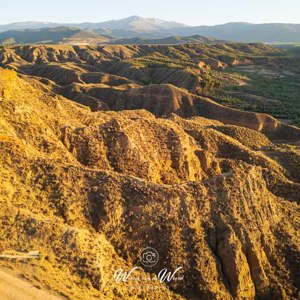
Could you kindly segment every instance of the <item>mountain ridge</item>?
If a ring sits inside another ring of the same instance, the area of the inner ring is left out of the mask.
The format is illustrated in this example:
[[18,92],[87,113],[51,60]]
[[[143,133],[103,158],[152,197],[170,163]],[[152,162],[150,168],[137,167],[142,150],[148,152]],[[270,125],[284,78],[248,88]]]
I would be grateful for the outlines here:
[[27,29],[42,28],[49,27],[47,28],[62,26],[66,26],[71,27],[73,26],[84,29],[84,28],[95,29],[100,28],[121,29],[124,24],[128,26],[133,22],[146,22],[150,23],[155,24],[160,27],[160,29],[167,27],[172,27],[173,28],[189,26],[184,24],[176,22],[171,21],[167,21],[155,18],[145,18],[138,16],[130,16],[130,17],[99,22],[85,22],[75,23],[45,22],[34,21],[22,22],[17,22],[6,24],[0,24],[0,31],[6,31],[9,29]]
[[300,24],[288,23],[269,23],[255,24],[247,22],[232,22],[223,24],[215,25],[191,26],[176,22],[168,21],[152,18],[145,18],[137,16],[130,17],[117,20],[112,20],[101,22],[65,23],[65,24],[46,22],[23,22],[0,25],[0,32],[15,29],[34,29],[39,28],[64,26],[77,27],[81,29],[86,29],[93,30],[100,34],[104,34],[109,35],[115,38],[133,38],[137,37],[144,38],[164,38],[175,35],[185,36],[189,36],[197,34],[217,39],[234,41],[239,42],[255,42],[278,43],[295,43],[300,42]]

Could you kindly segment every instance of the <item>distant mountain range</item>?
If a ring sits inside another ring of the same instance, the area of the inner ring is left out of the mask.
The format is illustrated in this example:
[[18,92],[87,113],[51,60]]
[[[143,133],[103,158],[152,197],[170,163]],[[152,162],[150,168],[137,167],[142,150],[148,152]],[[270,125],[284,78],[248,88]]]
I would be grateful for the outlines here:
[[63,27],[48,28],[34,29],[29,29],[11,30],[0,33],[0,44],[4,45],[23,44],[95,44],[110,42],[110,38],[102,36],[92,31],[86,30],[82,30],[77,28],[67,27],[63,26]]
[[278,43],[296,43],[300,42],[300,24],[292,24],[276,23],[262,24],[240,23],[227,23],[227,24],[211,26],[201,26],[182,28],[176,28],[176,34],[186,36],[184,35],[189,35],[198,34],[206,36],[211,36],[217,39],[229,40],[233,41],[242,42],[255,42]]
[[198,35],[194,35],[192,36],[171,36],[163,38],[159,38],[155,39],[154,38],[150,39],[138,37],[135,38],[119,39],[112,41],[113,44],[135,44],[139,45],[152,44],[152,45],[157,44],[167,45],[186,44],[201,44],[199,43],[208,44],[213,44],[221,42],[225,42],[221,40],[217,40],[213,38],[209,38],[202,36]]
[[50,28],[60,27],[61,26],[74,27],[82,29],[88,29],[92,30],[99,29],[112,31],[117,30],[123,30],[135,32],[148,32],[160,30],[166,30],[170,29],[188,27],[188,26],[180,23],[167,21],[162,20],[153,18],[145,18],[137,16],[132,16],[127,18],[96,23],[84,22],[86,23],[68,23],[60,24],[62,23],[44,22],[21,22],[13,23],[5,25],[0,25],[0,32],[11,30],[29,29]]
[[0,44],[5,46],[9,45],[28,44],[63,44],[82,45],[86,44],[90,45],[105,44],[120,44],[124,45],[135,44],[139,45],[154,44],[170,45],[185,44],[215,44],[225,42],[222,40],[218,40],[198,35],[188,36],[171,36],[164,38],[145,38],[139,37],[118,39],[110,36],[97,34],[96,32],[69,27],[57,27],[53,28],[30,29],[18,30],[11,30],[0,33]]
[[[213,40],[226,40],[238,42],[254,42],[277,43],[300,43],[300,24],[271,23],[267,24],[235,23],[229,23],[221,25],[209,26],[190,26],[180,23],[151,18],[144,18],[137,16],[133,16],[128,18],[97,23],[72,23],[66,24],[38,22],[26,22],[14,23],[6,25],[0,25],[0,42],[11,39],[15,39],[16,43],[37,43],[44,40],[52,40],[53,42],[62,41],[66,38],[68,39],[74,34],[79,34],[84,42],[86,35],[90,36],[89,41],[96,42],[96,39],[100,39],[100,42],[114,41],[119,39],[125,43],[132,43],[129,41],[124,41],[124,39],[130,39],[139,43],[157,43],[156,40],[162,39],[160,43],[167,43],[164,39],[170,40],[176,43],[184,43],[186,39],[182,37],[201,36],[202,41],[197,38],[195,42],[211,42]],[[46,33],[42,39],[38,36]],[[91,34],[93,37],[90,41]],[[44,33],[42,29],[46,30]]]

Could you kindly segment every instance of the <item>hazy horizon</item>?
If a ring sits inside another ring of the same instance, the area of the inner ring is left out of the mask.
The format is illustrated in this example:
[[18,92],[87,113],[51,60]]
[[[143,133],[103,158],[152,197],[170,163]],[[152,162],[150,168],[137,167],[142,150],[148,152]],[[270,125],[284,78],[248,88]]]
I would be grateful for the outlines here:
[[245,22],[257,24],[262,23],[290,23],[295,24],[300,23],[298,13],[300,10],[300,2],[297,0],[276,1],[267,0],[263,1],[257,0],[245,1],[241,2],[237,0],[212,0],[208,2],[201,0],[173,1],[165,0],[167,1],[154,0],[150,2],[133,0],[125,1],[112,1],[104,3],[94,0],[86,0],[83,7],[82,2],[76,1],[63,1],[53,0],[47,3],[34,0],[30,0],[16,4],[16,1],[6,1],[0,0],[2,15],[0,23],[1,25],[5,24],[23,22],[77,23],[89,22],[94,23],[125,18],[136,15],[146,18],[153,18],[177,22],[192,26],[203,25],[215,25],[233,22]]
[[189,24],[180,22],[176,20],[164,19],[156,17],[147,17],[139,15],[130,15],[130,16],[119,18],[110,19],[98,21],[82,21],[67,22],[53,21],[31,20],[26,20],[3,23],[0,22],[0,25],[7,25],[17,23],[38,23],[51,24],[55,23],[63,25],[74,24],[95,23],[99,23],[109,21],[116,21],[136,16],[139,17],[149,19],[157,19],[165,21],[180,23],[183,25],[192,26],[214,26],[227,24],[232,23],[238,23],[259,24],[300,24],[300,19],[299,22],[253,22],[245,21],[230,21],[221,23],[209,24]]

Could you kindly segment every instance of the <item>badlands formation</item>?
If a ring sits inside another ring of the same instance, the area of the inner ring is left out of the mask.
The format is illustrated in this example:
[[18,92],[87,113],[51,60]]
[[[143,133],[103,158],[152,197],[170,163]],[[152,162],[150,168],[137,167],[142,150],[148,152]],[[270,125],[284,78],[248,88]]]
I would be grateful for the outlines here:
[[[234,64],[254,63],[245,58],[242,47],[225,45],[223,51],[238,53],[236,59],[231,61],[210,57],[208,53],[216,53],[219,46],[106,46],[97,48],[64,46],[23,46],[0,49],[0,157],[1,161],[0,192],[0,252],[37,250],[41,254],[39,260],[0,260],[0,268],[21,275],[35,286],[67,299],[298,299],[299,273],[300,128],[284,124],[267,114],[242,111],[223,106],[197,91],[202,87],[203,74]],[[181,267],[180,280],[144,282],[116,282],[114,274],[117,269],[130,270],[135,266],[140,267],[134,275],[143,278],[155,274],[164,268],[171,270]],[[159,254],[159,261],[152,269],[141,265],[139,255],[141,250],[147,247],[155,248]],[[164,65],[166,57],[191,63],[190,69]],[[267,46],[251,45],[251,51],[260,55],[271,50]],[[149,57],[161,58],[164,64],[154,65]]]

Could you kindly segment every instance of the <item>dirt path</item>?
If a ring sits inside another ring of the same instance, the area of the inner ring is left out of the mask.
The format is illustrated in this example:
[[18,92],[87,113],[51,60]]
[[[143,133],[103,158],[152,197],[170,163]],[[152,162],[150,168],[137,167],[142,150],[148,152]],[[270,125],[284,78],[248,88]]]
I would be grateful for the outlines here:
[[0,270],[0,299],[3,300],[42,300],[40,299],[47,300],[60,300],[62,299],[49,293],[49,292],[41,290],[35,287],[31,284],[18,278],[11,275]]

